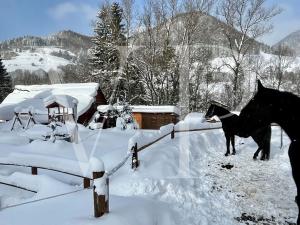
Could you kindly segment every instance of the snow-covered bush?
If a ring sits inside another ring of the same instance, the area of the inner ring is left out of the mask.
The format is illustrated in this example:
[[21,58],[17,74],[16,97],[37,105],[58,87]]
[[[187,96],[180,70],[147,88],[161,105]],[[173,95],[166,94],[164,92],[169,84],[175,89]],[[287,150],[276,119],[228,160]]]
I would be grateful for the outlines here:
[[123,104],[119,110],[118,109],[119,115],[118,119],[117,117],[116,127],[120,128],[121,130],[132,129],[137,129],[138,127],[137,123],[135,121],[132,111],[132,107],[127,103],[123,103]]

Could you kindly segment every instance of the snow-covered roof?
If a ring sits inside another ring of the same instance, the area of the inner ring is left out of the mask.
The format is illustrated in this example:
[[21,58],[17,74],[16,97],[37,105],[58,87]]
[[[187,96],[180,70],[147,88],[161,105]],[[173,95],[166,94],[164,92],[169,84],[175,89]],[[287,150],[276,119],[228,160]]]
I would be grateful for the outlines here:
[[[132,112],[149,113],[173,113],[179,115],[180,115],[180,109],[178,108],[179,107],[166,105],[162,106],[155,106],[137,105],[130,105],[131,109],[132,107]],[[97,107],[97,110],[101,112],[105,112],[112,106],[106,105],[101,105]],[[119,109],[123,108],[121,107],[123,106],[114,106],[114,108]]]
[[7,96],[0,106],[0,120],[9,120],[13,118],[15,109],[16,107],[21,108],[31,108],[36,115],[37,121],[42,122],[47,122],[48,119],[47,114],[47,110],[44,104],[44,99],[50,96],[57,95],[68,95],[78,100],[77,111],[79,116],[86,112],[90,107],[94,101],[97,94],[97,90],[99,89],[99,84],[95,83],[69,83],[67,84],[62,84],[40,85],[32,85],[28,86],[24,85],[16,85],[15,89],[12,93]]
[[77,99],[71,96],[67,95],[51,95],[43,100],[44,102],[44,106],[47,107],[52,104],[55,103],[57,103],[62,106],[68,108],[73,108],[77,107],[78,101]]

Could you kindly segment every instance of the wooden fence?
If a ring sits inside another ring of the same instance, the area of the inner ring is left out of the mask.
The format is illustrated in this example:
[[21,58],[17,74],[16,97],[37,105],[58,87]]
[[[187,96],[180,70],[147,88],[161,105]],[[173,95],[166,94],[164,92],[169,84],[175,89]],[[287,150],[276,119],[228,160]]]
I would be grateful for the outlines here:
[[0,166],[13,166],[20,167],[31,168],[31,174],[33,175],[37,175],[38,173],[38,169],[49,170],[47,171],[52,171],[69,175],[81,178],[83,179],[83,187],[85,188],[89,188],[91,186],[90,181],[94,179],[77,174],[71,173],[72,172],[63,171],[51,168],[42,167],[40,166],[30,165],[26,165],[10,163],[0,163]]
[[17,185],[13,184],[14,183],[9,183],[0,181],[0,184],[3,185],[9,186],[15,188],[30,192],[35,193],[37,193],[37,191],[33,190],[31,190],[27,188]]
[[[109,212],[109,177],[111,176],[122,167],[131,156],[131,168],[134,169],[138,168],[140,164],[138,156],[138,153],[156,143],[166,137],[170,135],[171,139],[175,139],[175,133],[190,132],[202,131],[215,130],[221,129],[223,127],[215,127],[195,129],[178,130],[174,130],[174,126],[172,131],[140,147],[136,142],[133,147],[132,145],[131,151],[118,165],[111,170],[107,172],[103,171],[93,171],[92,178],[81,176],[83,175],[76,174],[66,171],[57,170],[52,168],[47,168],[39,166],[29,165],[25,165],[9,163],[0,163],[0,165],[7,166],[13,166],[26,167],[31,168],[32,175],[38,175],[38,169],[42,169],[61,173],[77,177],[83,178],[83,184],[84,188],[90,188],[91,186],[90,180],[91,181],[98,179],[105,179],[107,191],[105,195],[99,195],[96,190],[96,186],[94,184],[93,187],[94,211],[94,217],[100,217],[105,214]],[[17,187],[25,190],[27,189],[20,187]]]

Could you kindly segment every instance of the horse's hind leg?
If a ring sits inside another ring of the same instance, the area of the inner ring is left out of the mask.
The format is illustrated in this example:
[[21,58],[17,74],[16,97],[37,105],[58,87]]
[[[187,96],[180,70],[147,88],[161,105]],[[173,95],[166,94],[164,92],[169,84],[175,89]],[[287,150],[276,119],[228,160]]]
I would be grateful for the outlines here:
[[227,150],[225,154],[225,156],[231,155],[230,154],[230,136],[226,135],[225,134],[226,140],[226,144]]
[[233,150],[233,153],[231,154],[235,155],[236,154],[235,145],[235,136],[234,135],[230,137]]
[[263,150],[265,154],[265,159],[268,160],[270,159],[270,140],[268,140],[268,143],[266,143]]
[[[294,180],[296,184],[297,190],[296,202],[298,206],[298,210],[300,209],[300,165],[298,162],[298,161],[300,157],[300,142],[294,142],[296,141],[292,142],[289,148],[289,156],[291,164],[292,169],[292,173]],[[297,225],[300,225],[300,221],[299,212],[298,212],[298,216]]]
[[255,160],[257,159],[258,155],[262,149],[260,146],[254,154],[253,157],[254,161]]
[[270,156],[270,149],[271,133],[271,127],[268,127],[267,132],[266,130],[265,136],[263,142],[264,140],[263,147],[263,155],[265,160],[269,160]]

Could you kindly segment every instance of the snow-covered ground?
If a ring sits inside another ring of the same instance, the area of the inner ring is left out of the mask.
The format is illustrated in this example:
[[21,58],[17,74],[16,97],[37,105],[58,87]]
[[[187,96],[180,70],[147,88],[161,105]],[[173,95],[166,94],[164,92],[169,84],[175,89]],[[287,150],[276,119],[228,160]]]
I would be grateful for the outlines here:
[[[110,213],[96,220],[93,215],[92,189],[81,190],[82,180],[78,178],[47,171],[39,170],[39,176],[31,176],[29,169],[0,166],[0,182],[5,180],[38,192],[35,194],[0,185],[0,192],[2,207],[6,207],[55,195],[72,191],[73,193],[66,195],[0,210],[0,220],[3,225],[60,225],[133,224],[146,225],[163,224],[224,225],[247,224],[287,224],[296,220],[297,209],[294,201],[296,190],[291,174],[291,170],[287,153],[289,142],[288,138],[284,135],[284,148],[280,149],[280,131],[279,127],[273,127],[271,155],[270,161],[265,162],[258,160],[253,162],[252,157],[257,147],[253,139],[236,139],[237,155],[225,157],[225,140],[222,130],[217,130],[176,133],[174,139],[167,137],[139,153],[140,167],[132,172],[129,159],[122,168],[110,177]],[[123,160],[127,153],[128,140],[134,135],[134,130],[122,131],[116,128],[104,130],[90,130],[80,127],[80,140],[78,146],[62,141],[53,143],[36,140],[29,143],[23,141],[12,146],[11,141],[6,142],[0,139],[0,158],[8,157],[14,154],[34,155],[49,157],[49,164],[55,165],[56,160],[72,160],[76,162],[84,162],[92,156],[103,159],[107,171]],[[24,133],[19,131],[12,134],[17,140],[18,136],[28,136]],[[155,131],[145,131],[151,133]]]
[[[252,55],[250,56],[251,58],[254,62],[252,66],[254,66],[256,62],[257,64],[261,68],[256,68],[258,71],[258,69],[263,70],[267,68],[268,66],[273,65],[272,63],[276,62],[277,59],[278,61],[278,56],[271,54],[260,52],[260,54],[258,55]],[[228,64],[232,66],[234,65],[234,60],[230,57],[217,57],[211,61],[212,66],[216,69],[218,69],[222,72],[227,73],[232,73],[231,69],[225,64]],[[287,71],[288,72],[295,72],[298,68],[299,70],[300,61],[300,57],[291,57],[283,56],[283,59],[282,59],[284,63],[283,67],[287,67],[283,69]]]
[[30,50],[28,50],[20,52],[16,52],[17,56],[9,60],[3,60],[4,65],[7,70],[7,72],[12,72],[19,69],[21,70],[25,70],[34,71],[41,69],[47,72],[52,69],[52,70],[56,70],[60,66],[64,66],[72,63],[71,61],[54,55],[53,54],[61,52],[68,52],[68,53],[71,57],[75,55],[72,52],[68,51],[55,47],[37,47],[39,48],[34,48],[34,51]]

